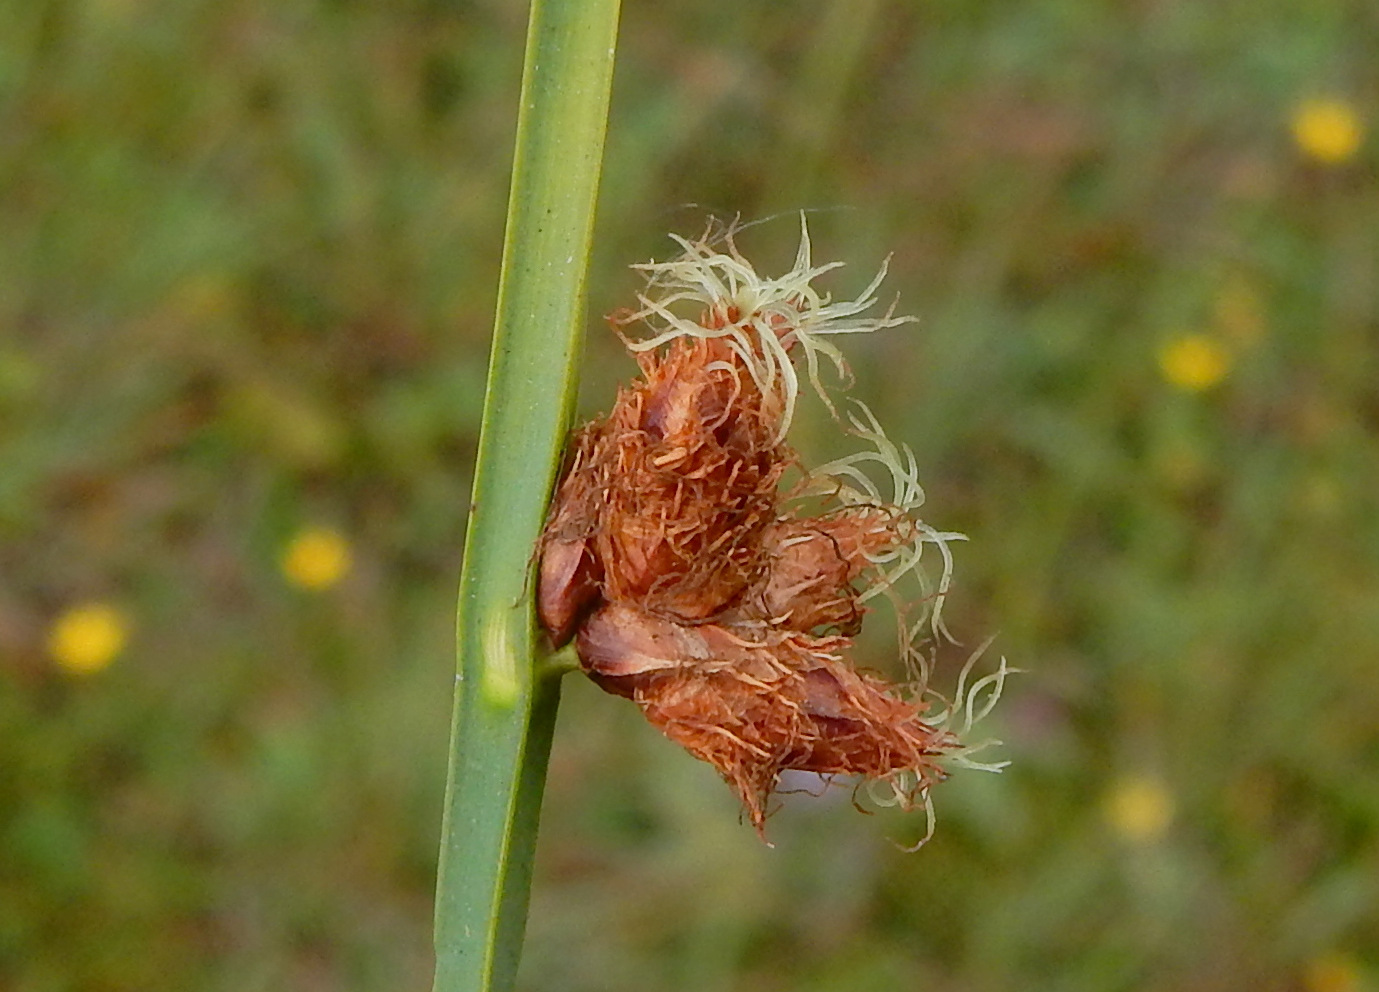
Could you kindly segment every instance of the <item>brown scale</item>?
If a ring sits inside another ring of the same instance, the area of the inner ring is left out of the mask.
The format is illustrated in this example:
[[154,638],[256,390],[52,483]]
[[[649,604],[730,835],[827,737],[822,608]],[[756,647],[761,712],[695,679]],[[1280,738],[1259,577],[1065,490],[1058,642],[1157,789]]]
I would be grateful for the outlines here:
[[[762,413],[762,395],[722,338],[705,341],[677,341],[664,359],[650,353],[638,356],[644,377],[621,390],[610,417],[584,426],[574,443],[575,457],[558,490],[543,541],[540,605],[543,622],[557,644],[566,642],[596,593],[611,601],[637,601],[649,609],[692,622],[704,620],[729,604],[762,574],[761,532],[775,520],[778,482],[793,456],[786,447],[771,440],[776,426]],[[704,368],[713,363],[729,363],[733,368]]]
[[737,791],[756,829],[763,831],[769,797],[786,769],[887,779],[903,769],[917,775],[911,789],[923,789],[945,777],[933,759],[956,746],[956,739],[921,722],[923,705],[898,698],[881,678],[853,670],[833,653],[848,647],[848,638],[777,632],[745,641],[745,630],[710,623],[691,627],[665,620],[629,605],[607,604],[588,617],[575,642],[585,670],[605,690],[634,700],[652,724],[697,757],[712,764]]

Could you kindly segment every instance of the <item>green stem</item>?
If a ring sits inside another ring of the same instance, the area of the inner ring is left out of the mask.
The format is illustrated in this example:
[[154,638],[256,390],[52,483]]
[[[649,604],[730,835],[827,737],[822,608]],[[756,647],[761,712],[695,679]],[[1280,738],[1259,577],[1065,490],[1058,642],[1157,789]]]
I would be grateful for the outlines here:
[[618,15],[618,0],[532,0],[496,323],[459,596],[457,682],[441,845],[435,921],[436,992],[504,992],[514,984],[524,930],[540,804],[558,699],[558,667],[544,665],[534,619],[532,561],[573,408],[584,317],[584,287],[606,122]]

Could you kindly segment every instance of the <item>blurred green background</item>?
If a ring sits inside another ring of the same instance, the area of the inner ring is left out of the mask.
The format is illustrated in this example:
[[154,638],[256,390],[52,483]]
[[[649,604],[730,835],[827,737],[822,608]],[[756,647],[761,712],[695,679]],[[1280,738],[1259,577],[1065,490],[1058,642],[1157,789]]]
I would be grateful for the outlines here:
[[[632,302],[640,280],[624,266],[672,251],[665,232],[699,233],[709,215],[763,219],[739,243],[769,273],[789,266],[799,208],[811,208],[817,258],[850,262],[827,286],[850,295],[894,252],[888,288],[921,323],[850,343],[860,396],[919,454],[934,525],[965,531],[949,622],[967,644],[999,631],[997,648],[1023,669],[991,723],[1015,763],[1003,776],[961,773],[935,791],[939,833],[918,855],[895,849],[922,832],[922,816],[855,814],[844,788],[818,800],[789,796],[762,847],[715,775],[644,726],[634,708],[569,678],[548,784],[523,988],[576,992],[968,990],[1374,990],[1379,984],[1379,8],[1370,0],[1006,0],[627,1],[591,291],[586,412],[599,411],[633,369],[597,316]],[[424,989],[452,675],[453,602],[497,276],[526,6],[497,0],[0,0],[0,990]],[[817,415],[798,441],[811,459],[827,453],[828,422]],[[884,667],[884,635],[863,659]]]

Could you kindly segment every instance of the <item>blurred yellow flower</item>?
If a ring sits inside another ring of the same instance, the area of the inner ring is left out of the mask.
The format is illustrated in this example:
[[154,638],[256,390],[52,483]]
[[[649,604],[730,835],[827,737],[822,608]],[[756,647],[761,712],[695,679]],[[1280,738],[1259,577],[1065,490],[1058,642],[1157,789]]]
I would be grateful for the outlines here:
[[322,527],[313,527],[302,530],[288,543],[281,558],[281,568],[288,581],[307,589],[320,590],[336,585],[349,571],[352,561],[350,547],[344,537],[335,530]]
[[1353,158],[1359,148],[1364,135],[1364,127],[1355,110],[1350,104],[1338,99],[1313,99],[1301,103],[1294,109],[1291,124],[1294,140],[1304,154],[1322,163],[1339,164]]
[[58,665],[71,672],[81,674],[94,673],[106,667],[124,648],[130,632],[130,623],[121,611],[107,603],[89,602],[70,608],[57,619],[50,630],[48,641],[49,652]]
[[1159,365],[1163,375],[1169,383],[1183,390],[1195,392],[1207,390],[1220,382],[1230,370],[1230,355],[1222,343],[1215,337],[1204,334],[1191,334],[1179,337],[1166,344],[1159,352]]
[[1159,840],[1167,830],[1174,816],[1174,800],[1165,785],[1156,778],[1137,776],[1124,779],[1114,784],[1104,800],[1104,813],[1112,828],[1128,840],[1139,843],[1149,843]]
[[1358,965],[1352,957],[1333,952],[1312,960],[1305,973],[1304,984],[1307,992],[1360,992],[1364,986]]

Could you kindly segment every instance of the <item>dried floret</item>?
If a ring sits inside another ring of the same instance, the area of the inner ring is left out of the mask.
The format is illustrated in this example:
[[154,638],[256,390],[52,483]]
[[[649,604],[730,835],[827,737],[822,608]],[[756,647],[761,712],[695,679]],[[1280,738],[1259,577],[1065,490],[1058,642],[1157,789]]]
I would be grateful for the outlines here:
[[785,628],[747,633],[731,624],[681,625],[630,605],[611,603],[597,610],[581,628],[576,646],[586,671],[603,689],[633,699],[654,726],[698,757],[714,765],[738,792],[755,827],[763,830],[768,800],[783,770],[794,769],[825,775],[851,775],[896,782],[905,774],[913,796],[945,776],[935,759],[960,747],[954,734],[921,720],[928,703],[900,698],[881,678],[855,670],[841,658],[849,639],[841,635],[818,637]]
[[[650,277],[640,311],[615,315],[612,324],[640,365],[641,375],[620,390],[611,413],[584,426],[576,437],[542,537],[538,602],[541,621],[557,646],[573,638],[584,670],[604,689],[634,700],[655,727],[716,768],[738,793],[759,832],[781,772],[792,769],[885,782],[898,802],[928,808],[928,788],[944,776],[941,757],[980,767],[959,737],[998,697],[1006,666],[967,689],[968,664],[954,702],[934,708],[920,636],[926,626],[942,637],[941,606],[952,576],[948,543],[962,536],[935,530],[916,516],[924,498],[913,453],[889,440],[868,408],[858,403],[842,426],[868,448],[808,472],[784,441],[800,392],[794,361],[802,355],[808,378],[835,417],[839,415],[818,374],[822,354],[846,380],[847,364],[826,337],[894,326],[911,318],[861,316],[875,305],[885,266],[857,299],[836,303],[813,288],[812,280],[841,263],[813,267],[804,222],[793,269],[777,280],[760,277],[727,237],[719,246],[676,238],[684,253],[674,261],[636,266]],[[870,598],[886,594],[897,606],[900,652],[914,683],[901,687],[855,669],[847,659]],[[928,618],[911,618],[898,584],[914,577]],[[919,566],[925,545],[936,545],[944,565],[935,584]],[[803,480],[783,490],[783,478],[793,467]],[[880,468],[888,477],[884,490],[869,471]],[[628,333],[640,321],[647,336]]]
[[[653,610],[690,622],[706,619],[736,600],[762,569],[761,534],[775,519],[780,481],[793,456],[774,438],[778,411],[766,408],[763,396],[722,339],[673,342],[665,356],[650,352],[638,356],[643,376],[620,391],[611,416],[587,425],[575,442],[575,460],[557,492],[542,564],[542,601],[551,603],[547,627],[558,637],[569,634],[568,606],[550,588],[584,584],[596,572],[604,600],[637,602]],[[590,556],[584,569],[572,565],[575,544]]]

